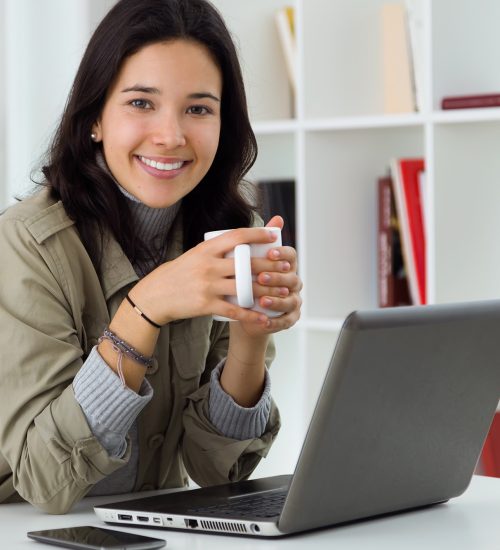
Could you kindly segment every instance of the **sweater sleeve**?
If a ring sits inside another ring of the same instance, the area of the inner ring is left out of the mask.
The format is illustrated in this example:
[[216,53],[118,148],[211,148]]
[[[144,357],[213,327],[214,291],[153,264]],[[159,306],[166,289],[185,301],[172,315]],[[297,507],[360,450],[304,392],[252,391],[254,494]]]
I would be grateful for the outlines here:
[[73,383],[74,394],[83,411],[92,432],[111,457],[121,458],[126,450],[126,436],[132,424],[142,410],[151,399],[153,394],[151,386],[145,377],[138,394],[132,390],[123,386],[119,378],[103,359],[95,346],[75,377]]
[[224,358],[212,372],[210,380],[209,413],[210,419],[216,428],[226,437],[241,440],[258,438],[264,433],[269,417],[271,406],[271,385],[269,373],[266,368],[264,390],[258,403],[252,407],[246,408],[237,404],[230,395],[223,390],[220,384],[220,376],[225,364]]
[[[205,366],[201,376],[199,387],[187,396],[187,404],[183,412],[183,420],[184,432],[182,442],[182,455],[184,464],[191,479],[201,486],[207,486],[236,481],[248,478],[262,458],[267,455],[280,428],[280,419],[278,410],[270,395],[270,408],[266,425],[262,434],[251,439],[238,439],[226,436],[217,426],[216,414],[211,409],[210,400],[215,398],[212,389],[217,387],[211,382],[213,370],[224,362],[227,355],[229,340],[229,323],[213,322],[211,326],[210,339],[210,350],[204,362]],[[270,338],[266,352],[265,364],[268,370],[276,353],[273,338]],[[263,402],[258,404],[258,409]]]

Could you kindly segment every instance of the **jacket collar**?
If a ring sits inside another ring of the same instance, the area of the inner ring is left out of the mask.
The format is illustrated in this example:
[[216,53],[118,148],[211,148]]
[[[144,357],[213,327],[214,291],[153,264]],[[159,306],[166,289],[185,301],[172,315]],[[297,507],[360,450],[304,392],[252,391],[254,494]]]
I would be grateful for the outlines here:
[[118,242],[108,233],[105,238],[103,256],[99,277],[104,296],[106,301],[114,294],[122,288],[127,285],[135,282],[139,279],[132,265],[124,253]]
[[[61,201],[54,202],[50,197],[47,189],[43,189],[28,200],[33,205],[26,216],[25,222],[28,229],[39,245],[58,232],[74,226],[74,221],[69,218]],[[106,300],[122,288],[136,282],[139,278],[132,265],[119,244],[111,235],[107,233],[104,240],[103,259],[99,276],[104,296]],[[182,211],[181,209],[175,219],[169,232],[166,261],[170,261],[182,254],[183,250]]]
[[[103,260],[101,266],[100,278],[101,284],[106,301],[114,294],[124,287],[133,283],[137,282],[139,278],[132,265],[119,244],[109,233],[105,238]],[[182,254],[183,248],[182,215],[180,211],[177,215],[171,228],[169,234],[166,260],[170,261]]]

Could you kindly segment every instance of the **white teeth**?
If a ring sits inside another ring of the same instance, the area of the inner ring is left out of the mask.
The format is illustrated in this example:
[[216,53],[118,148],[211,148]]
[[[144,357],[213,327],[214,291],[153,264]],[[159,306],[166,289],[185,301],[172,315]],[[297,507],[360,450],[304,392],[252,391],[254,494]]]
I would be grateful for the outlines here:
[[152,160],[142,156],[139,156],[140,160],[145,164],[159,170],[166,171],[180,169],[184,163],[183,161],[172,163],[163,163]]

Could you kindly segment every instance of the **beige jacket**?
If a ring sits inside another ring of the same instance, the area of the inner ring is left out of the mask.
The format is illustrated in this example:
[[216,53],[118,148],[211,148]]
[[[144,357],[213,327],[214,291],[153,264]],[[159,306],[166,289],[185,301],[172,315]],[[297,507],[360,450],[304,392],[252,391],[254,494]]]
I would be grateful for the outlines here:
[[[73,394],[72,380],[130,288],[137,280],[137,275],[116,241],[109,239],[101,276],[97,274],[72,222],[67,216],[61,203],[53,203],[44,190],[8,209],[0,218],[1,283],[0,288],[0,502],[24,499],[50,513],[65,513],[98,481],[122,466],[130,456],[130,443],[123,459],[111,458],[93,435]],[[173,322],[162,327],[155,354],[158,361],[157,371],[147,375],[155,395],[138,417],[139,439],[139,467],[134,490],[179,487],[187,484],[187,472],[199,485],[211,485],[246,478],[267,453],[279,429],[279,414],[273,403],[266,431],[261,438],[241,441],[223,437],[208,421],[208,384],[210,372],[227,353],[228,327],[205,316]],[[181,231],[178,222],[172,228],[169,246],[169,261],[182,253]],[[268,350],[268,367],[275,351],[271,344]]]

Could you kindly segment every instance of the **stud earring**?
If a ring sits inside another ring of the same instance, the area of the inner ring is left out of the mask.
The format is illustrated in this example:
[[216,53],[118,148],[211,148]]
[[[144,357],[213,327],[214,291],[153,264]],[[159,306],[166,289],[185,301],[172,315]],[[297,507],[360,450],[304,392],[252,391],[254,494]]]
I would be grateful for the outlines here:
[[91,136],[91,138],[94,142],[97,141],[97,134],[94,132],[92,132],[90,138]]

